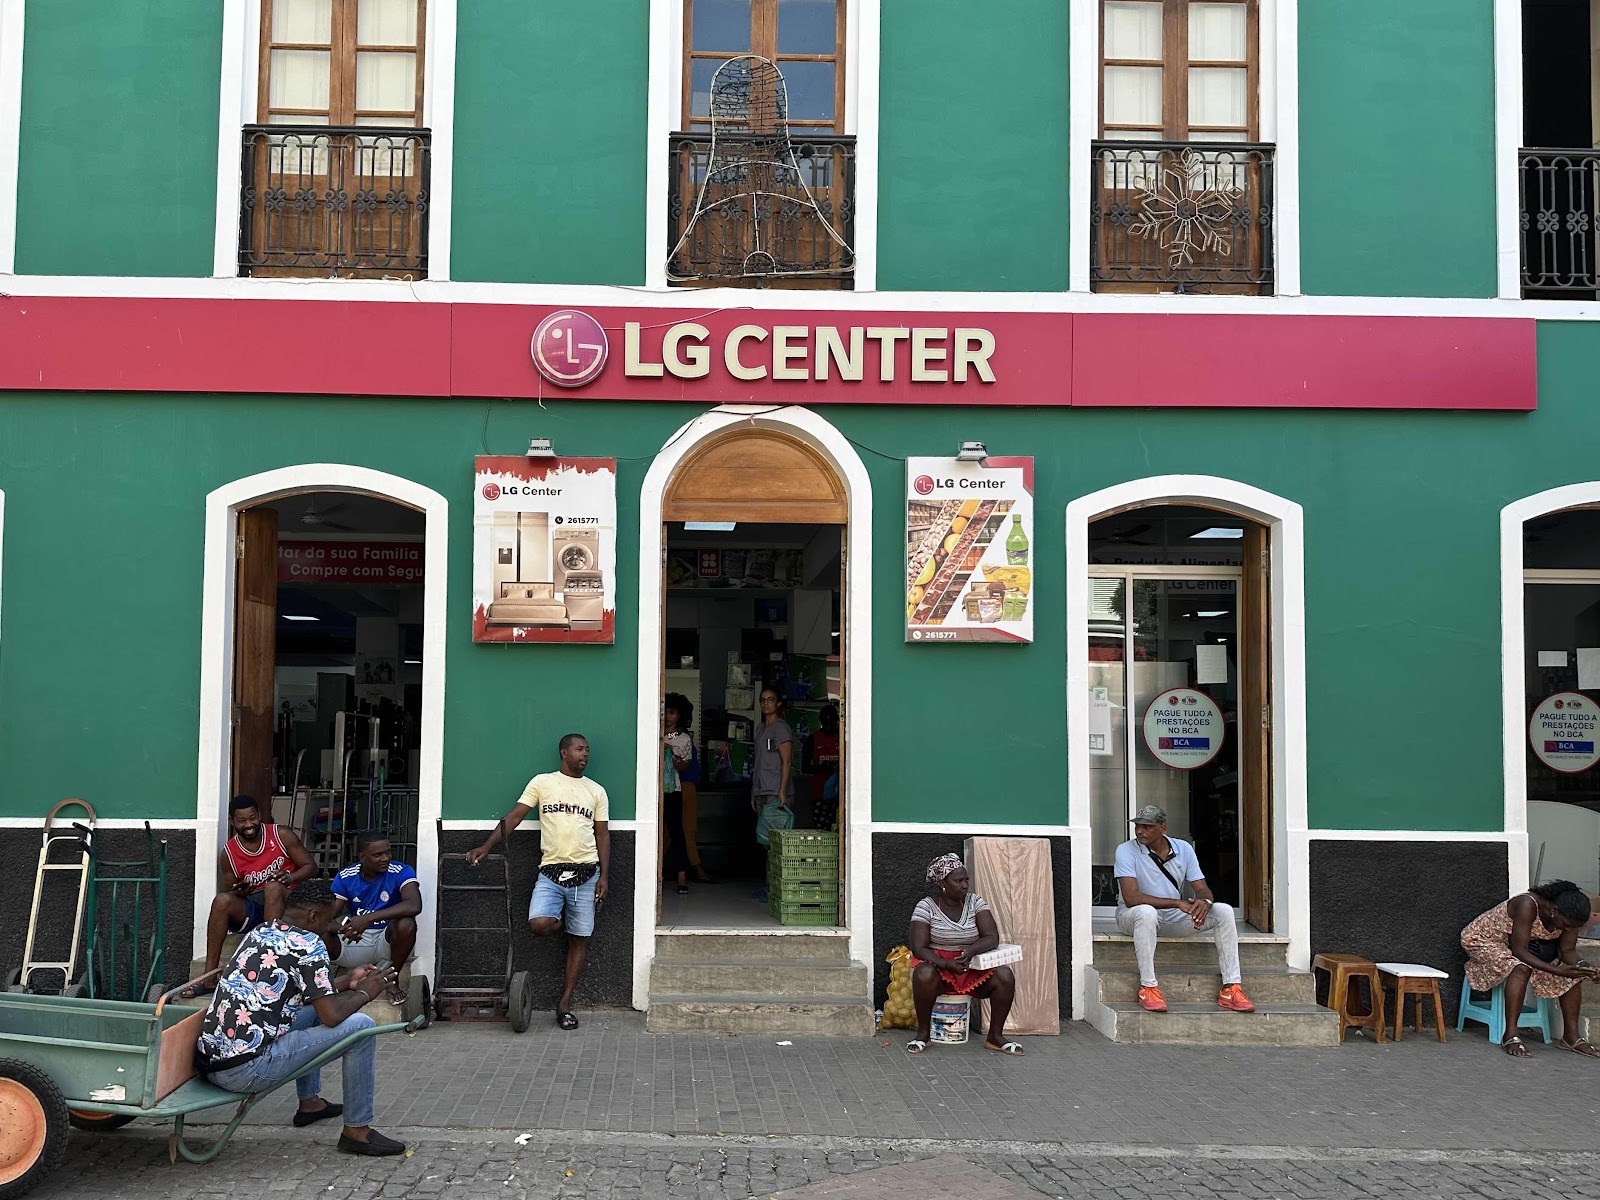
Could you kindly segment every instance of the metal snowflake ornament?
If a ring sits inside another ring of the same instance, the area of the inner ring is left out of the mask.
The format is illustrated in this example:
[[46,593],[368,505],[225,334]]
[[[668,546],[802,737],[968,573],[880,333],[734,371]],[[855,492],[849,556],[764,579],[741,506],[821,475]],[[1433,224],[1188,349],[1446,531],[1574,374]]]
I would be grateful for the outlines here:
[[1155,239],[1168,258],[1169,268],[1174,273],[1193,266],[1197,255],[1230,253],[1237,222],[1235,216],[1244,200],[1243,188],[1218,186],[1222,180],[1236,177],[1233,164],[1219,162],[1218,156],[1189,149],[1160,166],[1154,181],[1143,188],[1139,196],[1138,213],[1129,230],[1133,235]]

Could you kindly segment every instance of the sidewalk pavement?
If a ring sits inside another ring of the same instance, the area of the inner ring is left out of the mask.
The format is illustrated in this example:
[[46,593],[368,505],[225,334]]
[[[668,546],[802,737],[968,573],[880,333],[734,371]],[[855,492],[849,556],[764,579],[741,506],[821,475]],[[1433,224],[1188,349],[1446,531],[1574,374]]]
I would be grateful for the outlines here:
[[[1516,1062],[1490,1046],[1478,1025],[1440,1045],[1430,1035],[1380,1046],[1351,1033],[1343,1046],[1321,1049],[1116,1045],[1081,1023],[1068,1024],[1059,1037],[1026,1037],[1027,1058],[1015,1059],[984,1051],[979,1041],[911,1056],[904,1052],[905,1030],[856,1039],[650,1035],[637,1012],[589,1010],[579,1031],[564,1033],[542,1012],[520,1037],[503,1024],[438,1024],[416,1035],[386,1035],[379,1041],[377,1127],[402,1137],[411,1129],[587,1134],[774,1135],[830,1138],[1069,1144],[1321,1148],[1423,1151],[1592,1152],[1600,1148],[1600,1063],[1529,1040],[1532,1058]],[[295,1100],[286,1088],[252,1111],[252,1125],[286,1126]],[[325,1091],[336,1098],[339,1070],[324,1069]]]

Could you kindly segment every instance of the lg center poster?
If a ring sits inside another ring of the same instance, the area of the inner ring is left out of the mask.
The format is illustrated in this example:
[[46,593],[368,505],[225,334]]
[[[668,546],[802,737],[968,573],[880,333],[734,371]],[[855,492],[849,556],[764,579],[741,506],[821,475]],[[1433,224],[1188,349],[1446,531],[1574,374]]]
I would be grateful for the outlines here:
[[616,460],[611,458],[480,456],[475,461],[473,588],[474,642],[580,643],[612,644],[615,639],[616,573]]
[[1033,457],[990,457],[972,462],[950,458],[919,457],[907,459],[906,624],[908,642],[972,641],[1029,643],[1033,638],[1032,579],[1034,530]]

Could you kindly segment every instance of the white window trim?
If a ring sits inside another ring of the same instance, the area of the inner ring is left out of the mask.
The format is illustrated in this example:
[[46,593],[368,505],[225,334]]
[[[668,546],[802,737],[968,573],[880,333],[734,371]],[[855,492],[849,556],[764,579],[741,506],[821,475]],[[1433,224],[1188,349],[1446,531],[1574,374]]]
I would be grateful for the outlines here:
[[1523,132],[1522,0],[1494,0],[1494,59],[1496,236],[1497,295],[1504,300],[1521,298],[1519,153]]
[[[416,871],[425,899],[437,893],[438,825],[442,803],[443,736],[448,600],[448,501],[436,491],[406,479],[367,468],[338,464],[303,464],[260,473],[219,487],[206,497],[200,659],[198,786],[195,818],[194,957],[202,956],[209,909],[216,891],[217,858],[228,832],[223,818],[230,789],[230,723],[233,678],[234,548],[238,513],[242,508],[317,491],[347,491],[401,504],[424,513],[426,554],[424,570],[423,675]],[[419,922],[415,961],[430,970],[435,956],[435,920],[427,911]]]
[[1557,487],[1515,501],[1502,508],[1500,530],[1502,636],[1502,711],[1504,823],[1510,856],[1508,866],[1511,893],[1525,890],[1529,883],[1526,760],[1527,716],[1524,691],[1525,606],[1524,529],[1528,520],[1578,507],[1600,505],[1600,480]]
[[13,275],[15,268],[16,227],[19,176],[19,143],[20,139],[24,32],[26,0],[5,0],[0,6],[0,275]]
[[847,670],[846,767],[842,800],[846,821],[845,914],[851,957],[859,962],[873,962],[872,821],[872,515],[873,496],[870,478],[853,446],[831,423],[807,408],[727,405],[704,414],[674,432],[653,460],[641,487],[640,503],[638,681],[634,903],[634,946],[633,1007],[648,1008],[649,978],[657,934],[657,901],[661,884],[658,858],[660,789],[659,695],[656,686],[662,664],[662,624],[663,498],[674,471],[701,444],[733,428],[766,428],[800,439],[827,460],[847,488],[846,544],[851,573],[842,602],[846,620],[843,652]]
[[[852,248],[855,254],[854,292],[876,291],[878,221],[879,101],[881,70],[881,0],[848,0],[845,56],[846,131],[856,136],[855,236]],[[650,63],[665,64],[665,70],[651,70],[647,100],[646,245],[645,287],[687,294],[690,289],[668,289],[666,264],[669,253],[667,193],[670,167],[667,146],[670,134],[680,128],[683,63],[683,0],[651,0],[649,28]],[[751,295],[746,289],[692,289],[700,294],[715,290],[726,296]],[[796,294],[774,288],[782,297]],[[838,298],[840,292],[818,293]]]
[[1128,481],[1072,500],[1066,510],[1067,763],[1067,815],[1074,842],[1071,895],[1073,1017],[1086,1014],[1085,969],[1092,962],[1091,789],[1089,758],[1079,749],[1088,745],[1088,616],[1090,609],[1089,525],[1099,514],[1142,505],[1189,504],[1216,506],[1263,523],[1269,530],[1271,563],[1269,634],[1271,645],[1273,884],[1275,926],[1288,938],[1287,965],[1307,969],[1310,955],[1309,837],[1307,810],[1305,671],[1304,514],[1298,503],[1237,481],[1211,476],[1171,475]]
[[[259,75],[261,0],[224,0],[218,133],[217,186],[213,278],[239,279],[237,262],[239,233],[240,141],[242,125],[256,123]],[[453,182],[453,119],[458,0],[429,0],[426,17],[426,45],[424,63],[424,126],[432,129],[428,241],[428,278],[436,282],[450,279],[451,225]]]
[[[1258,101],[1261,141],[1275,144],[1273,235],[1276,297],[1301,295],[1300,196],[1299,177],[1298,0],[1260,0]],[[1089,153],[1099,129],[1099,82],[1100,0],[1071,0],[1069,35],[1069,200],[1070,204],[1069,291],[1091,292],[1090,227],[1094,175]]]

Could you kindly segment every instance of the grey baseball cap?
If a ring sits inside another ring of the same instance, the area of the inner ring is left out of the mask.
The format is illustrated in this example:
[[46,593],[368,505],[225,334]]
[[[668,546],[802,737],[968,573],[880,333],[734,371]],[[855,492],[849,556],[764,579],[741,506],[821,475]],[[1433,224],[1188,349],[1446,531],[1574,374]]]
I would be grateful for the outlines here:
[[1138,810],[1132,820],[1132,824],[1139,825],[1165,825],[1167,821],[1167,812],[1158,805],[1146,805]]

